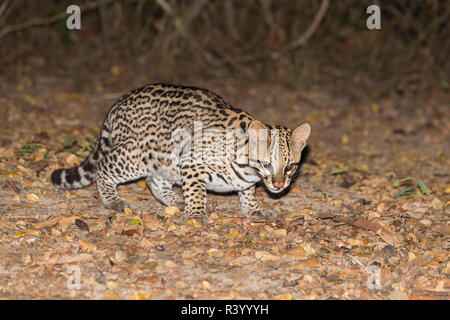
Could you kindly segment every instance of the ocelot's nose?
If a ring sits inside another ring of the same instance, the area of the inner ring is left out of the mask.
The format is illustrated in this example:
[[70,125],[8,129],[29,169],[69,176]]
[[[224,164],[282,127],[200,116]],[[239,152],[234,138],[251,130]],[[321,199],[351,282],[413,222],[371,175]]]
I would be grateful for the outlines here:
[[276,188],[280,189],[284,186],[284,182],[275,182],[277,183],[273,183],[273,186]]

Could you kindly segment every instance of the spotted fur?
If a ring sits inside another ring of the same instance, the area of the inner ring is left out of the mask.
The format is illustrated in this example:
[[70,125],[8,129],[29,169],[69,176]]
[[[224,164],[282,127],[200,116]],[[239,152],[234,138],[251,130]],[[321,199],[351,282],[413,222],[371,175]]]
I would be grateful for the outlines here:
[[[50,178],[57,188],[66,189],[75,189],[85,187],[96,181],[97,189],[105,208],[120,211],[130,206],[120,199],[116,189],[117,185],[130,181],[145,178],[148,186],[155,198],[166,206],[177,206],[184,210],[186,217],[197,216],[204,216],[206,209],[206,191],[227,192],[237,192],[244,215],[259,213],[272,215],[272,212],[263,212],[255,196],[255,185],[262,181],[269,192],[279,193],[288,187],[297,171],[302,151],[310,132],[309,124],[304,124],[293,130],[278,126],[268,126],[257,120],[247,113],[232,106],[219,96],[205,89],[164,84],[151,84],[123,95],[111,108],[105,119],[95,149],[79,167],[55,170]],[[252,157],[248,147],[258,143],[265,146],[266,152],[259,157]],[[181,134],[178,138],[175,133],[181,128],[195,138],[186,141]],[[181,185],[182,197],[172,190],[173,185]],[[245,157],[243,162],[236,159],[235,155],[242,150]],[[195,133],[202,133],[202,140],[196,144]],[[224,148],[224,141],[231,142],[232,150]],[[201,122],[202,126],[199,130],[195,125]],[[216,161],[216,159],[225,159],[228,161]],[[196,158],[197,152],[202,155]],[[227,136],[228,131],[233,133]]]

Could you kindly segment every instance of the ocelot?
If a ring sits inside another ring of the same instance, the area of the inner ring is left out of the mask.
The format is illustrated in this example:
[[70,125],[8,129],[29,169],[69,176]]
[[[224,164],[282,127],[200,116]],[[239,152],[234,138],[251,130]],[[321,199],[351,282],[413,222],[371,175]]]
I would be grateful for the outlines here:
[[[59,189],[75,189],[87,187],[95,181],[98,192],[105,208],[120,211],[130,206],[121,200],[116,189],[117,185],[145,177],[147,185],[156,199],[166,206],[176,206],[183,210],[186,218],[206,216],[206,191],[224,192],[237,192],[243,214],[247,216],[255,214],[273,217],[273,211],[261,208],[255,196],[255,186],[261,181],[269,193],[280,193],[288,187],[297,173],[302,151],[310,134],[310,125],[305,123],[292,130],[284,127],[265,125],[244,111],[233,107],[219,96],[205,89],[167,84],[150,84],[126,94],[119,98],[110,109],[104,121],[95,147],[90,155],[77,167],[55,170],[51,176],[52,183]],[[181,186],[182,198],[172,189],[173,185]]]

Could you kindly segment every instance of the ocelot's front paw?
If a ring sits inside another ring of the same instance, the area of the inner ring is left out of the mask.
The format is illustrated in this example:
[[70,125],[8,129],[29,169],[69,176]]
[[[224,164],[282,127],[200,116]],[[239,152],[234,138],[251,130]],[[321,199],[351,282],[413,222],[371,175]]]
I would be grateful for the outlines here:
[[192,219],[195,219],[203,224],[207,224],[208,223],[209,211],[205,206],[204,210],[197,208],[191,209],[193,208],[186,208],[186,210],[184,210],[183,221],[184,222],[186,222]]
[[126,202],[121,200],[119,201],[113,201],[105,203],[104,204],[105,208],[107,209],[116,211],[121,212],[126,208],[130,208],[130,205]]
[[185,213],[184,218],[185,222],[190,221],[188,220],[194,219],[198,221],[203,225],[208,224],[208,214],[196,214],[186,215]]

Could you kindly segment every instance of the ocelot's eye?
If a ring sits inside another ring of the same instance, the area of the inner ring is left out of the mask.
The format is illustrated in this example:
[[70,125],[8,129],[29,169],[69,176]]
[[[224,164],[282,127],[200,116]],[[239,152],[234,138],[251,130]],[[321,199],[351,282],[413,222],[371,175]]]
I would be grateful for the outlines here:
[[284,171],[285,169],[285,173],[286,173],[294,169],[295,168],[295,164],[291,163],[291,164],[286,165]]
[[272,166],[270,162],[263,162],[262,164],[264,168],[268,169],[272,167],[270,166]]

